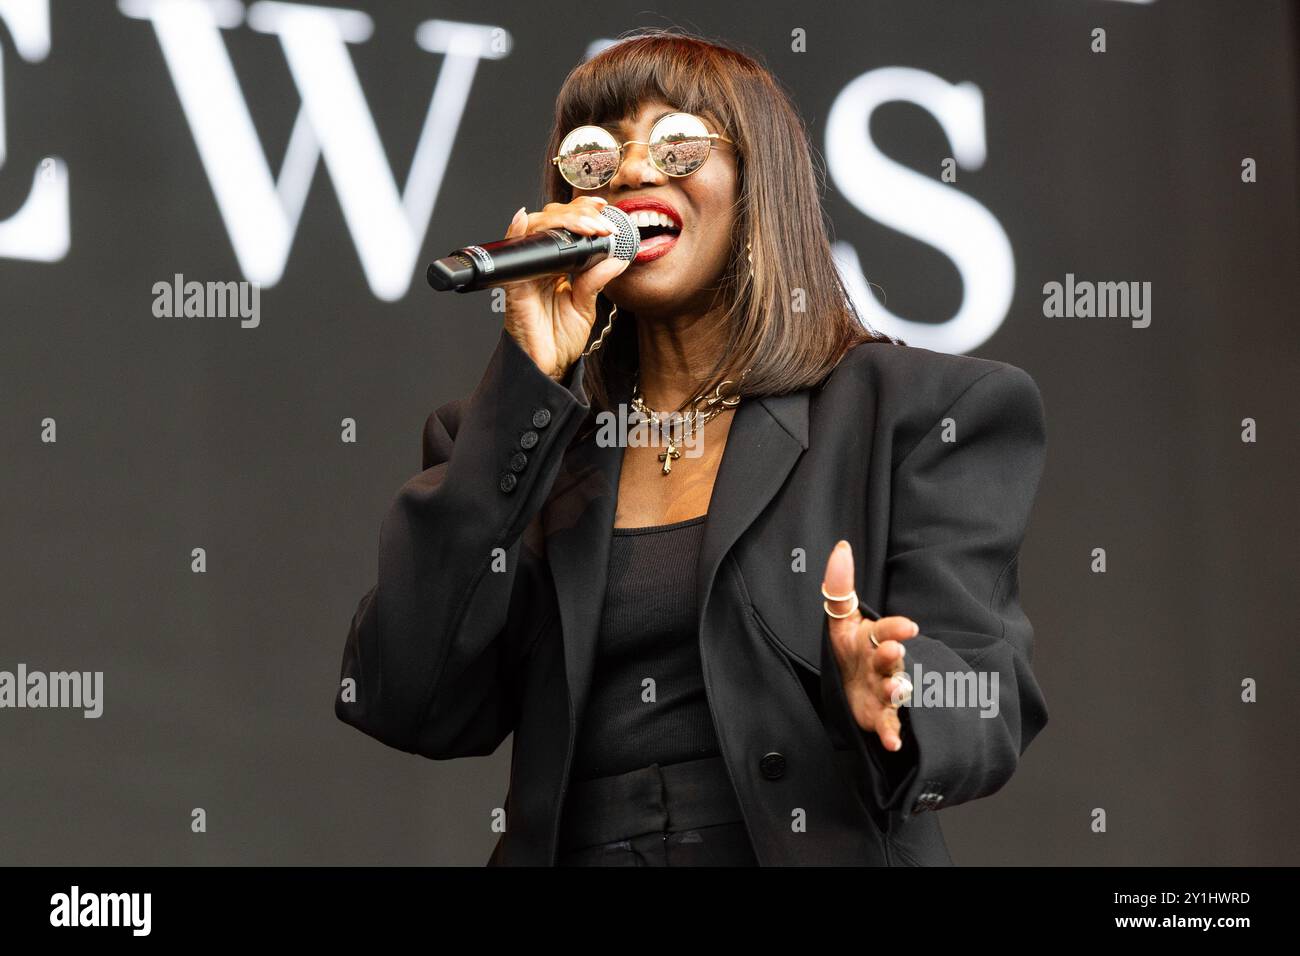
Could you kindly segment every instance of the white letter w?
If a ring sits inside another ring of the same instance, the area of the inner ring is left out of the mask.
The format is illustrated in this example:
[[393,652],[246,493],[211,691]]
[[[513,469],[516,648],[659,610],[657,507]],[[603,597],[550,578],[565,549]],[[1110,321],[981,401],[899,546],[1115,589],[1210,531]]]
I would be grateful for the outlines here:
[[123,14],[152,22],[244,277],[264,287],[274,286],[282,276],[318,158],[323,156],[370,288],[380,300],[395,301],[407,292],[479,60],[504,58],[509,52],[512,39],[503,28],[438,20],[421,22],[414,37],[420,49],[445,54],[404,189],[400,194],[345,44],[367,41],[374,29],[371,17],[359,11],[262,0],[249,6],[246,19],[252,30],[278,36],[302,102],[277,181],[272,173],[219,30],[241,25],[246,12],[238,0],[118,0]]

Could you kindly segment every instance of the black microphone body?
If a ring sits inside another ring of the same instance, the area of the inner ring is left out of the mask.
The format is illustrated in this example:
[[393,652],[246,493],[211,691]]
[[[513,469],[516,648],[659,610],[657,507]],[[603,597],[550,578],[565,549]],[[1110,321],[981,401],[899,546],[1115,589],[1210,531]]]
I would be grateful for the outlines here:
[[639,247],[640,237],[636,226],[624,211],[607,204],[599,213],[614,224],[616,232],[608,236],[587,236],[556,228],[519,237],[463,247],[428,265],[427,279],[432,288],[438,291],[470,292],[497,286],[507,282],[566,273],[577,273],[609,257],[633,260]]

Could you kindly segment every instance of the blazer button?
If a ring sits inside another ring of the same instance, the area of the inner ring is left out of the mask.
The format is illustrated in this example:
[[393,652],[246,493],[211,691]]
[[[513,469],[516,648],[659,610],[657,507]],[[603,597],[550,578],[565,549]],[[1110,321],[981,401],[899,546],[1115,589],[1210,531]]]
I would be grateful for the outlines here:
[[518,473],[523,471],[526,467],[528,462],[528,455],[522,451],[518,451],[513,454],[509,462],[509,467],[512,472]]
[[519,446],[523,449],[530,450],[538,444],[539,436],[537,432],[532,430],[528,430],[521,435],[519,441]]
[[760,772],[766,779],[773,780],[779,779],[784,775],[786,767],[786,758],[779,752],[770,752],[762,757],[760,761]]
[[551,419],[551,412],[546,407],[542,407],[535,410],[531,420],[534,427],[539,429],[547,426]]
[[502,475],[499,482],[499,487],[502,492],[509,493],[513,491],[517,484],[517,479],[515,474],[507,472]]

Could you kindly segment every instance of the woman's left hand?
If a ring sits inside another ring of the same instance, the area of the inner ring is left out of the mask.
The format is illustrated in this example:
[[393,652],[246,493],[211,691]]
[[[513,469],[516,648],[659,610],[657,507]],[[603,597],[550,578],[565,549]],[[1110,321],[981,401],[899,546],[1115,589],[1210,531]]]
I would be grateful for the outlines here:
[[[839,666],[847,701],[855,720],[862,729],[876,733],[887,750],[901,750],[901,725],[898,710],[910,685],[905,675],[901,679],[893,675],[902,673],[905,650],[902,642],[919,634],[918,624],[905,616],[892,616],[870,621],[856,609],[844,619],[828,618],[829,638]],[[854,591],[854,565],[851,549],[847,541],[840,541],[832,551],[827,564],[823,585],[826,594],[849,595]],[[827,600],[827,606],[838,615],[855,606],[850,600]],[[871,640],[873,636],[880,646],[874,646]]]

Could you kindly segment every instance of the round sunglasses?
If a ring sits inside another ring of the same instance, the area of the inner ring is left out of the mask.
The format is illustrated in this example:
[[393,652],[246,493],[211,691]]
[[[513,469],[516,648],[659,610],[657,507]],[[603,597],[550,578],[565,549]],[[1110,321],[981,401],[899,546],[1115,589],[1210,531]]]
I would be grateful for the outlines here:
[[613,135],[603,127],[591,125],[577,127],[568,133],[561,142],[558,155],[551,159],[565,180],[576,189],[591,190],[601,188],[610,182],[621,166],[624,148],[630,145],[646,145],[651,164],[666,175],[679,178],[691,175],[702,167],[710,156],[715,139],[735,145],[732,140],[718,133],[711,132],[700,117],[684,112],[672,112],[658,119],[651,128],[649,141],[629,141],[619,144]]

